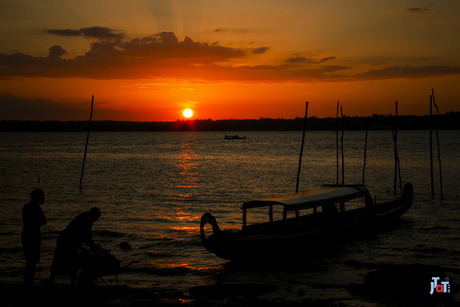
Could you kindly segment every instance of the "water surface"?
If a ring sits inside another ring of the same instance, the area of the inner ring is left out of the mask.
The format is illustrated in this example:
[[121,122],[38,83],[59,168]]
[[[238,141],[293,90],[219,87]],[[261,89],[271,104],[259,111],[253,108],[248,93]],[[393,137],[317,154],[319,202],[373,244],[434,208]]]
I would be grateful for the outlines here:
[[[282,195],[295,192],[302,132],[247,132],[245,140],[224,140],[221,132],[120,132],[91,133],[81,193],[79,188],[86,134],[75,132],[49,133],[0,133],[0,204],[2,212],[0,223],[0,282],[21,282],[24,263],[20,237],[22,229],[21,211],[33,188],[42,188],[46,194],[46,202],[42,208],[49,222],[42,229],[41,271],[36,274],[37,282],[48,278],[57,236],[76,215],[96,205],[102,210],[102,217],[93,227],[94,240],[122,260],[122,267],[135,260],[140,261],[119,275],[120,283],[135,287],[154,287],[186,291],[193,286],[218,282],[249,283],[271,283],[287,288],[308,288],[313,284],[329,285],[329,293],[333,293],[334,285],[345,285],[352,282],[361,282],[364,274],[384,264],[432,264],[459,269],[458,256],[460,251],[459,226],[460,201],[458,185],[460,166],[457,161],[460,148],[459,131],[440,131],[444,202],[440,200],[439,175],[436,150],[434,163],[435,197],[431,196],[429,131],[399,131],[398,136],[398,150],[401,163],[402,183],[411,182],[414,186],[414,205],[393,228],[373,237],[348,243],[325,255],[297,255],[287,260],[256,267],[238,266],[209,253],[202,247],[199,235],[200,216],[210,211],[217,219],[221,229],[241,228],[241,204],[246,201]],[[300,190],[313,189],[324,183],[336,183],[336,132],[307,132],[300,179]],[[379,202],[393,199],[394,149],[391,131],[369,131],[365,183]],[[351,131],[344,134],[345,184],[362,183],[365,131]],[[133,249],[121,250],[117,245],[123,241],[129,242]],[[325,295],[324,291],[311,290],[308,295]],[[266,219],[265,214],[251,216],[257,220]],[[60,277],[56,282],[67,283],[68,277]],[[113,282],[113,277],[107,276],[106,281]]]

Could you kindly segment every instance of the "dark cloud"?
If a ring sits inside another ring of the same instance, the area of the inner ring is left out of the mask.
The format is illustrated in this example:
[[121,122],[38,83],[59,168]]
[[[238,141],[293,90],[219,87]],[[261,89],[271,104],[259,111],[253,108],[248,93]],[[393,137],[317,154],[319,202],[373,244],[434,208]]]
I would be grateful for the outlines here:
[[300,56],[296,57],[291,57],[284,62],[295,64],[307,63],[308,64],[317,64],[325,62],[331,60],[335,59],[337,57],[329,57],[322,59],[318,61],[313,60],[313,59]]
[[137,58],[144,57],[144,60],[174,59],[179,61],[183,60],[187,61],[191,60],[200,63],[211,63],[215,61],[221,61],[245,56],[247,52],[241,49],[220,46],[215,44],[209,45],[208,43],[194,42],[191,38],[186,36],[183,41],[179,40],[174,32],[162,32],[159,34],[142,38],[138,38],[113,46],[123,51],[127,56]]
[[297,56],[299,57],[291,57],[284,62],[291,63],[310,63],[314,62],[310,59],[306,59],[308,58]]
[[117,40],[121,39],[125,36],[124,33],[116,33],[113,29],[102,27],[94,26],[96,27],[84,28],[78,30],[66,29],[62,30],[58,29],[54,30],[48,29],[43,30],[47,33],[60,36],[73,37],[77,36],[81,36],[87,38],[91,38],[103,40]]
[[430,9],[426,8],[409,8],[404,10],[405,12],[414,13],[424,13],[430,11]]
[[270,47],[259,47],[261,48],[257,48],[253,50],[253,53],[256,54],[262,54],[266,52],[269,48]]
[[60,46],[56,45],[49,48],[49,57],[52,58],[59,58],[63,56],[67,52]]
[[230,77],[235,76],[233,80],[237,80],[249,82],[286,82],[290,81],[301,82],[307,82],[321,80],[334,80],[343,79],[345,76],[337,74],[341,71],[348,69],[348,67],[342,66],[322,66],[320,67],[308,69],[286,64],[276,66],[268,65],[248,66],[244,66],[233,72],[226,74]]
[[268,47],[240,49],[194,41],[189,36],[180,41],[174,32],[162,32],[154,35],[140,38],[115,40],[103,39],[92,40],[88,52],[73,58],[65,58],[66,50],[58,45],[50,47],[48,56],[34,56],[19,52],[12,54],[0,53],[0,78],[26,77],[110,79],[174,78],[215,82],[235,81],[246,82],[305,82],[319,80],[347,81],[404,78],[424,78],[434,76],[460,74],[460,67],[438,66],[413,67],[409,66],[397,66],[374,70],[354,76],[347,74],[348,67],[333,65],[319,65],[335,59],[335,57],[326,57],[319,60],[300,56],[287,59],[283,65],[242,66],[221,65],[220,62],[227,62],[253,54],[267,53]]
[[213,32],[218,33],[230,32],[239,33],[247,33],[251,31],[250,29],[244,28],[229,28],[231,29],[225,28],[218,28],[213,31]]
[[393,67],[389,67],[378,70],[370,70],[365,73],[354,76],[358,78],[369,79],[383,79],[406,78],[410,79],[431,77],[435,76],[452,75],[460,74],[460,67],[442,66],[424,66],[420,67],[402,66],[395,66]]
[[336,57],[328,57],[323,59],[322,59],[317,63],[321,63],[331,60],[336,59]]
[[91,42],[89,51],[82,55],[69,59],[64,59],[65,50],[60,46],[54,46],[49,49],[49,57],[36,57],[22,53],[8,54],[0,53],[0,77],[10,77],[14,76],[31,77],[45,76],[50,77],[78,77],[99,79],[142,78],[153,77],[164,73],[158,70],[165,69],[180,69],[188,66],[209,65],[216,62],[245,56],[249,51],[241,49],[212,45],[206,43],[194,42],[190,37],[185,37],[183,41],[179,40],[174,32],[163,32],[151,36],[129,40],[114,41],[108,40],[99,40]]

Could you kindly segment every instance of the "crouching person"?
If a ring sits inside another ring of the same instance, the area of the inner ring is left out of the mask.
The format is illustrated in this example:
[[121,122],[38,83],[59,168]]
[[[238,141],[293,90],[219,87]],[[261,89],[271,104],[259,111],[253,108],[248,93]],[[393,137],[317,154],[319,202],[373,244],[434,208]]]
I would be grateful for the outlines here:
[[92,230],[93,222],[97,221],[102,213],[95,206],[88,211],[82,213],[73,219],[66,228],[62,231],[58,237],[53,262],[51,269],[50,286],[55,286],[55,275],[70,275],[71,285],[76,285],[77,274],[80,262],[78,250],[81,249],[83,244],[87,246],[94,251],[98,248],[92,238]]

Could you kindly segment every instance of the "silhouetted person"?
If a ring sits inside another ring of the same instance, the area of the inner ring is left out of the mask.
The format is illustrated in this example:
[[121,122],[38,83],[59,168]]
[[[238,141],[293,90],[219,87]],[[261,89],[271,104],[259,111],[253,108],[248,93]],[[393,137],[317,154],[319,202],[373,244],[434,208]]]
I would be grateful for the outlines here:
[[61,274],[70,274],[71,284],[75,286],[79,263],[78,254],[78,250],[84,244],[93,250],[97,250],[97,246],[93,240],[91,232],[92,230],[93,222],[98,220],[101,214],[100,210],[94,206],[90,211],[83,212],[72,220],[68,226],[61,232],[57,240],[55,253],[51,269],[50,286],[54,285],[56,275]]
[[24,285],[26,289],[32,289],[34,277],[35,275],[36,265],[39,261],[40,257],[41,241],[41,234],[40,227],[46,225],[47,221],[40,205],[45,202],[45,195],[43,191],[39,189],[36,189],[31,192],[31,201],[23,206],[22,213],[23,222],[22,243],[26,260],[26,265],[24,275]]

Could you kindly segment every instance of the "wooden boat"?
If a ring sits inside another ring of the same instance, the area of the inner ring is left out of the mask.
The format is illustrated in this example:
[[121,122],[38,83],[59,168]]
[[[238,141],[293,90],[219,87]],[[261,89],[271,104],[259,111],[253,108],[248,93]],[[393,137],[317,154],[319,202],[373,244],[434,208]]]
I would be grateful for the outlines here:
[[[319,247],[339,241],[356,237],[361,234],[380,229],[399,217],[410,208],[413,198],[413,186],[408,182],[404,187],[402,196],[396,200],[380,204],[375,204],[368,190],[362,186],[324,186],[318,189],[284,196],[246,202],[242,205],[243,213],[243,222],[242,229],[236,232],[226,231],[221,231],[214,216],[206,212],[202,217],[200,226],[202,243],[207,250],[224,259],[246,259],[252,257],[266,257],[272,255],[283,254],[298,250]],[[248,225],[247,218],[248,210],[258,210],[268,208],[269,218],[267,222]],[[274,208],[281,209],[282,219],[274,220]],[[205,226],[208,222],[212,227],[212,232],[210,236],[205,235]]]
[[246,136],[242,137],[241,137],[238,135],[225,135],[224,139],[229,140],[237,140],[246,139]]

